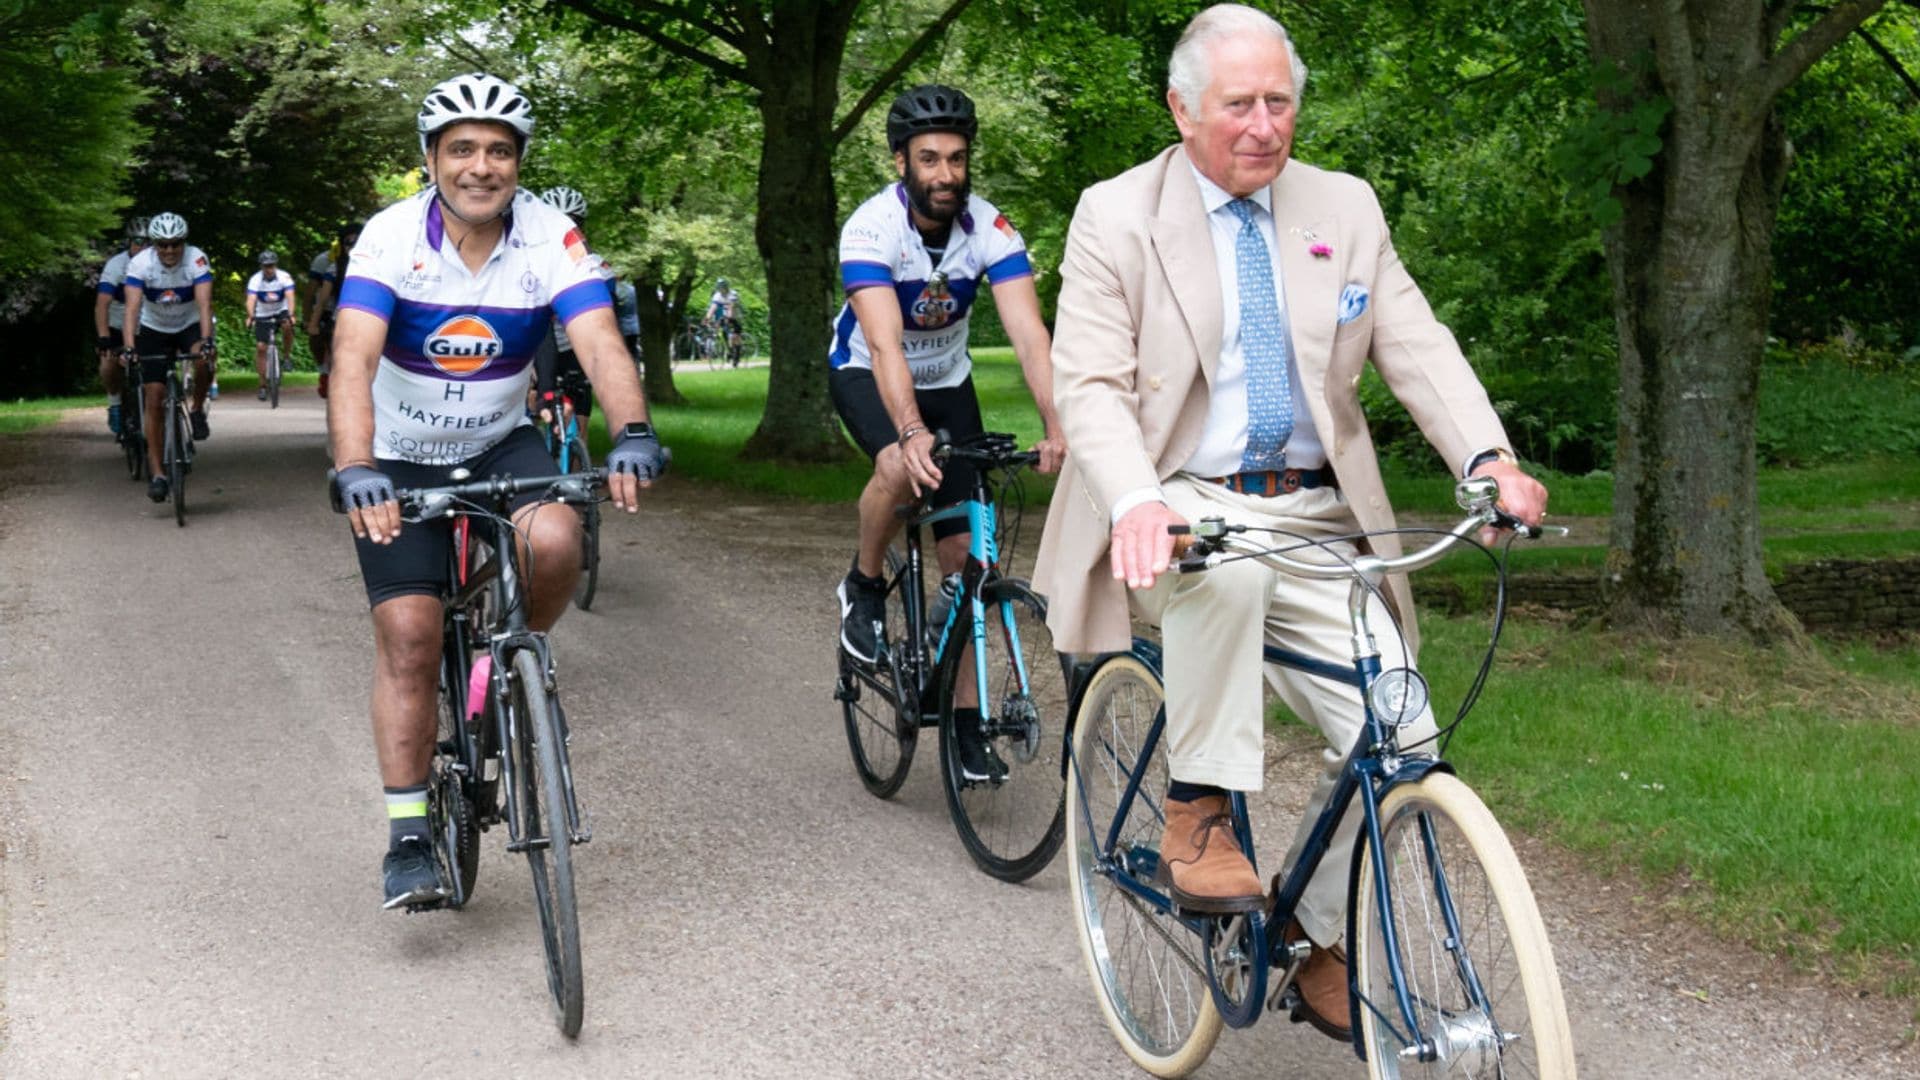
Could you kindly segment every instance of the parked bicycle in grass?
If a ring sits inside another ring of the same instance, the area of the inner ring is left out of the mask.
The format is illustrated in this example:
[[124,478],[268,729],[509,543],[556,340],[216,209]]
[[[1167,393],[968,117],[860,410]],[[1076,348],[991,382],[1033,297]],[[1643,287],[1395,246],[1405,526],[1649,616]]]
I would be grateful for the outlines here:
[[[1018,517],[1004,529],[995,489],[1018,484],[1018,471],[1040,459],[1037,452],[1020,452],[1012,435],[989,433],[955,444],[939,433],[934,457],[941,463],[968,461],[976,470],[969,500],[931,512],[925,502],[907,509],[905,541],[889,548],[881,655],[871,665],[840,648],[837,693],[857,774],[870,792],[885,799],[895,793],[908,775],[920,728],[938,728],[941,776],[953,822],[969,855],[989,874],[1012,882],[1027,879],[1050,862],[1062,839],[1063,771],[1059,756],[1067,703],[1066,671],[1045,624],[1046,604],[1023,580],[1001,575],[1002,554],[1018,535]],[[927,607],[921,536],[924,527],[963,517],[971,529],[971,548],[965,569],[942,580],[933,609]]]
[[[1498,487],[1491,479],[1468,479],[1457,488],[1466,517],[1424,549],[1392,559],[1351,551],[1352,536],[1335,544],[1203,518],[1176,570],[1190,576],[1248,560],[1298,577],[1349,582],[1352,665],[1333,664],[1269,643],[1265,660],[1360,692],[1365,721],[1322,811],[1260,902],[1233,911],[1195,910],[1177,898],[1162,841],[1170,779],[1159,648],[1149,641],[1092,662],[1077,686],[1068,764],[1067,825],[1073,917],[1102,1014],[1132,1060],[1156,1076],[1183,1077],[1206,1061],[1223,1026],[1246,1027],[1270,1010],[1306,1020],[1296,980],[1314,947],[1293,920],[1345,814],[1363,820],[1348,885],[1346,941],[1351,943],[1346,1017],[1354,1048],[1374,1076],[1575,1076],[1566,1010],[1547,935],[1525,876],[1500,825],[1441,755],[1487,679],[1504,615],[1505,559],[1494,558],[1500,584],[1488,651],[1451,724],[1423,738],[1417,725],[1428,716],[1428,687],[1405,654],[1382,658],[1371,623],[1384,576],[1428,567],[1484,526],[1497,525],[1539,534],[1497,509]],[[1232,792],[1226,815],[1233,837],[1251,860],[1255,849],[1244,793]]]

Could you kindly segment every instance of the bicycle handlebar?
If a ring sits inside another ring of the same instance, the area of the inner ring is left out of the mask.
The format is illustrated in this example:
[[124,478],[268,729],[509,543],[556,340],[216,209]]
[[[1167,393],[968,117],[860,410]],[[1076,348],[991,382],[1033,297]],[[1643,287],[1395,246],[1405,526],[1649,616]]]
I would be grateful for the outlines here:
[[[507,474],[431,488],[400,488],[395,493],[403,518],[415,522],[452,513],[459,502],[485,502],[500,506],[515,495],[545,489],[549,500],[566,503],[585,503],[598,501],[597,490],[606,484],[608,474],[604,466],[561,476],[517,477]],[[330,508],[336,513],[348,512],[339,494],[336,470],[328,469],[327,485]],[[663,447],[661,475],[665,475],[672,458],[671,450]]]
[[956,443],[944,428],[933,431],[934,443],[931,454],[939,464],[955,457],[987,468],[1007,468],[1038,463],[1040,456],[1037,452],[1018,450],[1016,437],[1007,433],[984,432]]
[[1418,551],[1388,559],[1364,552],[1348,562],[1320,563],[1301,561],[1282,552],[1228,547],[1232,534],[1247,531],[1245,526],[1230,525],[1219,517],[1208,517],[1191,526],[1168,526],[1175,539],[1176,570],[1183,573],[1200,572],[1219,564],[1224,556],[1250,557],[1291,574],[1312,579],[1337,580],[1356,576],[1411,572],[1434,564],[1455,545],[1477,530],[1489,526],[1511,529],[1531,540],[1551,531],[1564,536],[1569,531],[1563,526],[1529,526],[1498,508],[1498,482],[1486,476],[1464,479],[1456,485],[1456,502],[1469,513],[1443,536]]

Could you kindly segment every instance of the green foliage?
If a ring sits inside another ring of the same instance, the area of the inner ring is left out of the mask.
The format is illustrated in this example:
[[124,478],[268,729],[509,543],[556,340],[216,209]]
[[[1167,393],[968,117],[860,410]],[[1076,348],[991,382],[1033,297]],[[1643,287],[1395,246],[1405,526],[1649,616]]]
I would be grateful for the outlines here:
[[96,0],[46,0],[36,4],[12,5],[0,18],[0,115],[7,119],[0,149],[0,277],[70,266],[95,236],[108,231],[117,234],[123,200],[117,190],[124,163],[142,133],[130,114],[141,96],[126,70],[112,65],[111,45],[116,29],[117,5]]
[[[1575,198],[1602,228],[1618,222],[1625,211],[1613,191],[1650,173],[1663,144],[1660,134],[1673,105],[1664,95],[1635,96],[1635,87],[1643,81],[1614,65],[1602,63],[1592,67],[1592,93],[1553,150],[1553,161],[1573,186]],[[1651,57],[1641,56],[1640,68],[1650,67]]]
[[1763,368],[1756,448],[1762,463],[1801,466],[1845,460],[1871,454],[1920,456],[1920,358],[1827,344],[1793,353],[1777,351]]

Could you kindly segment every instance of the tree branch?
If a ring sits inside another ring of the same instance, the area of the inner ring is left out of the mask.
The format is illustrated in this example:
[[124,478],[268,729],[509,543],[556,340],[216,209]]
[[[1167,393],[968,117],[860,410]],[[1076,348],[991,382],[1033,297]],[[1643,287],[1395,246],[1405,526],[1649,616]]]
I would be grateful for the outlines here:
[[[562,6],[570,8],[603,25],[637,34],[671,54],[705,67],[730,80],[758,89],[761,82],[744,67],[708,53],[667,34],[663,28],[626,14],[610,10],[595,0],[555,0]],[[679,9],[645,0],[629,0],[639,6],[671,19],[678,19],[698,28],[720,29],[704,19],[697,19],[684,15]],[[726,32],[714,32],[712,36],[739,47]]]
[[973,0],[953,0],[949,7],[926,28],[919,37],[880,75],[831,132],[830,139],[837,146],[858,124],[864,115],[891,87],[909,67],[921,57],[970,4]]
[[1656,0],[1659,9],[1654,28],[1655,49],[1661,84],[1673,101],[1676,111],[1694,113],[1699,106],[1699,91],[1694,44],[1685,0]]
[[1896,55],[1863,26],[1854,30],[1868,45],[1887,64],[1916,100],[1920,100],[1920,83],[1905,68]]
[[1762,66],[1759,79],[1754,84],[1760,110],[1767,109],[1782,91],[1801,76],[1821,57],[1885,5],[1886,0],[1844,0],[1818,17],[1814,24],[1789,41]]

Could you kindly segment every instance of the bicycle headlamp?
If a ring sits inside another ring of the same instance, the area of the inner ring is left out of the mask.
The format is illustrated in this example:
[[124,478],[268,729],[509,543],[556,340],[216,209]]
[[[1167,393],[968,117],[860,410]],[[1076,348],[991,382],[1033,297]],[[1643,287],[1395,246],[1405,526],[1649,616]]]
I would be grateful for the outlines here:
[[1376,717],[1383,723],[1396,728],[1408,726],[1421,716],[1428,706],[1430,695],[1427,681],[1417,672],[1408,668],[1396,668],[1383,672],[1369,688],[1369,699]]

